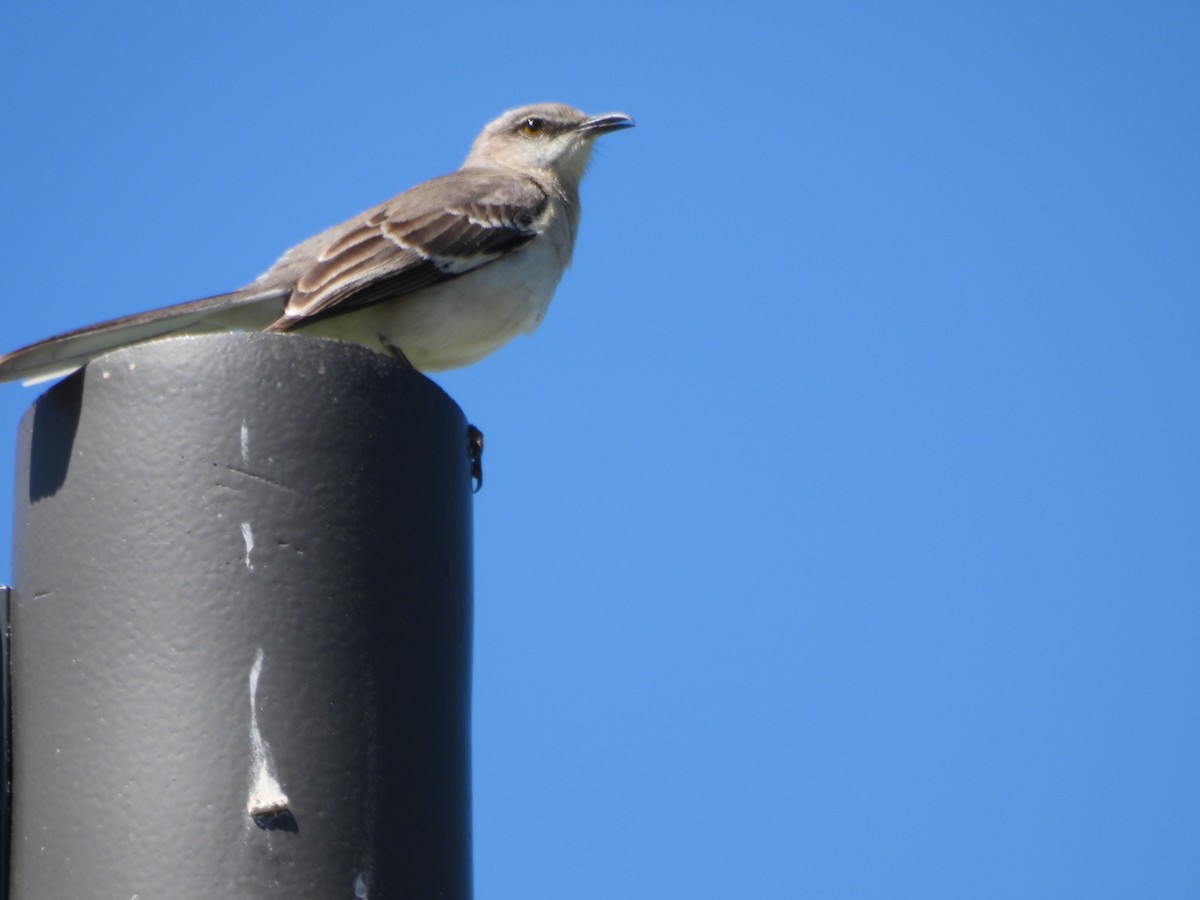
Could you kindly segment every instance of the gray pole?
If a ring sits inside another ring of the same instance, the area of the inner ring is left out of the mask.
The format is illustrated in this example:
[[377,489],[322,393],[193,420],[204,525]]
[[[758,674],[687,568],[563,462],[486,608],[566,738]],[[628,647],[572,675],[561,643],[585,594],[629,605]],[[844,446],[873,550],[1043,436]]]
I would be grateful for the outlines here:
[[13,758],[10,900],[262,898],[468,898],[471,894],[468,725],[471,636],[471,484],[466,423],[456,405],[431,381],[381,355],[354,346],[288,335],[241,334],[167,340],[114,352],[46,392],[21,422],[17,471],[11,659]]
[[9,828],[10,771],[9,762],[10,758],[9,749],[10,742],[9,711],[10,707],[8,681],[9,664],[8,651],[9,647],[8,634],[10,590],[6,585],[0,585],[0,769],[3,773],[0,783],[0,900],[8,900],[7,881],[9,850],[8,832]]

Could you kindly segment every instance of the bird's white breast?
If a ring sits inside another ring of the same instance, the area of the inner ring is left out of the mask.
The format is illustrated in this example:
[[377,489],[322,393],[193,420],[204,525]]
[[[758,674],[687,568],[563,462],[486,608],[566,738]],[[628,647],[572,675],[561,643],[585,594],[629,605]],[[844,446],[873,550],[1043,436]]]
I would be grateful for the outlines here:
[[518,250],[448,281],[424,288],[390,302],[384,301],[355,312],[318,321],[296,330],[380,347],[397,346],[419,371],[438,371],[468,365],[489,354],[519,334],[532,332],[542,320],[571,254],[552,229]]

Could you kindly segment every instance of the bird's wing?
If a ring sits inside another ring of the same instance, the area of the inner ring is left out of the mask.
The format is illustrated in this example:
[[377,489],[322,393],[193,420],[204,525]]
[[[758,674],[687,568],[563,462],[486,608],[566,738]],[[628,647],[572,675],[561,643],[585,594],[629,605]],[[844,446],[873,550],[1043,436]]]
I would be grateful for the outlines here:
[[536,236],[539,221],[549,202],[547,193],[536,181],[514,173],[482,169],[465,169],[418,186],[344,224],[296,246],[256,282],[242,290],[123,317],[61,334],[0,357],[0,382],[21,378],[31,383],[67,374],[108,350],[171,334],[244,328],[283,331],[301,321],[351,310],[465,273],[519,247]]
[[[466,273],[526,244],[538,234],[538,223],[550,200],[547,192],[535,180],[513,173],[482,169],[467,169],[423,183],[338,229],[341,233],[322,246],[312,262],[301,271],[283,316],[270,330],[285,330],[301,322],[360,308]],[[296,265],[286,255],[280,264]],[[270,271],[262,279],[271,281]]]
[[48,338],[0,357],[0,382],[21,379],[31,384],[68,374],[101,354],[117,348],[171,334],[221,330],[240,327],[261,328],[278,316],[289,290],[277,287],[258,290],[245,290],[201,299],[107,321]]

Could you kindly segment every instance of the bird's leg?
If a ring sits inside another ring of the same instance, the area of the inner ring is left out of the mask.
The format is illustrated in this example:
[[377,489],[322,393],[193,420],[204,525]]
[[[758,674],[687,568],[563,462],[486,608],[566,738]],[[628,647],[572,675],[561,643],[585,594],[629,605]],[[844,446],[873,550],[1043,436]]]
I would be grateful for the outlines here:
[[400,347],[390,342],[381,334],[379,338],[381,344],[391,356],[405,368],[415,370],[415,367],[404,353]]

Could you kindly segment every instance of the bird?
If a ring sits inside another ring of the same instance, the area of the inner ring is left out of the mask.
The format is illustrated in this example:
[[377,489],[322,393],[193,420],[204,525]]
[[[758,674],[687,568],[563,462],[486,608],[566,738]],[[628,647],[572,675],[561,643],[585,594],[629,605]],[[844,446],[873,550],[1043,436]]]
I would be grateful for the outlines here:
[[618,112],[590,116],[564,103],[539,103],[507,111],[483,127],[459,170],[424,182],[294,246],[253,282],[238,290],[110,320],[51,337],[0,356],[0,382],[21,379],[28,385],[67,375],[108,351],[170,335],[246,330],[301,333],[356,343],[393,356],[423,373],[463,367],[486,357],[518,334],[532,332],[542,321],[559,281],[571,260],[580,217],[579,190],[597,136],[634,126],[632,117]]

